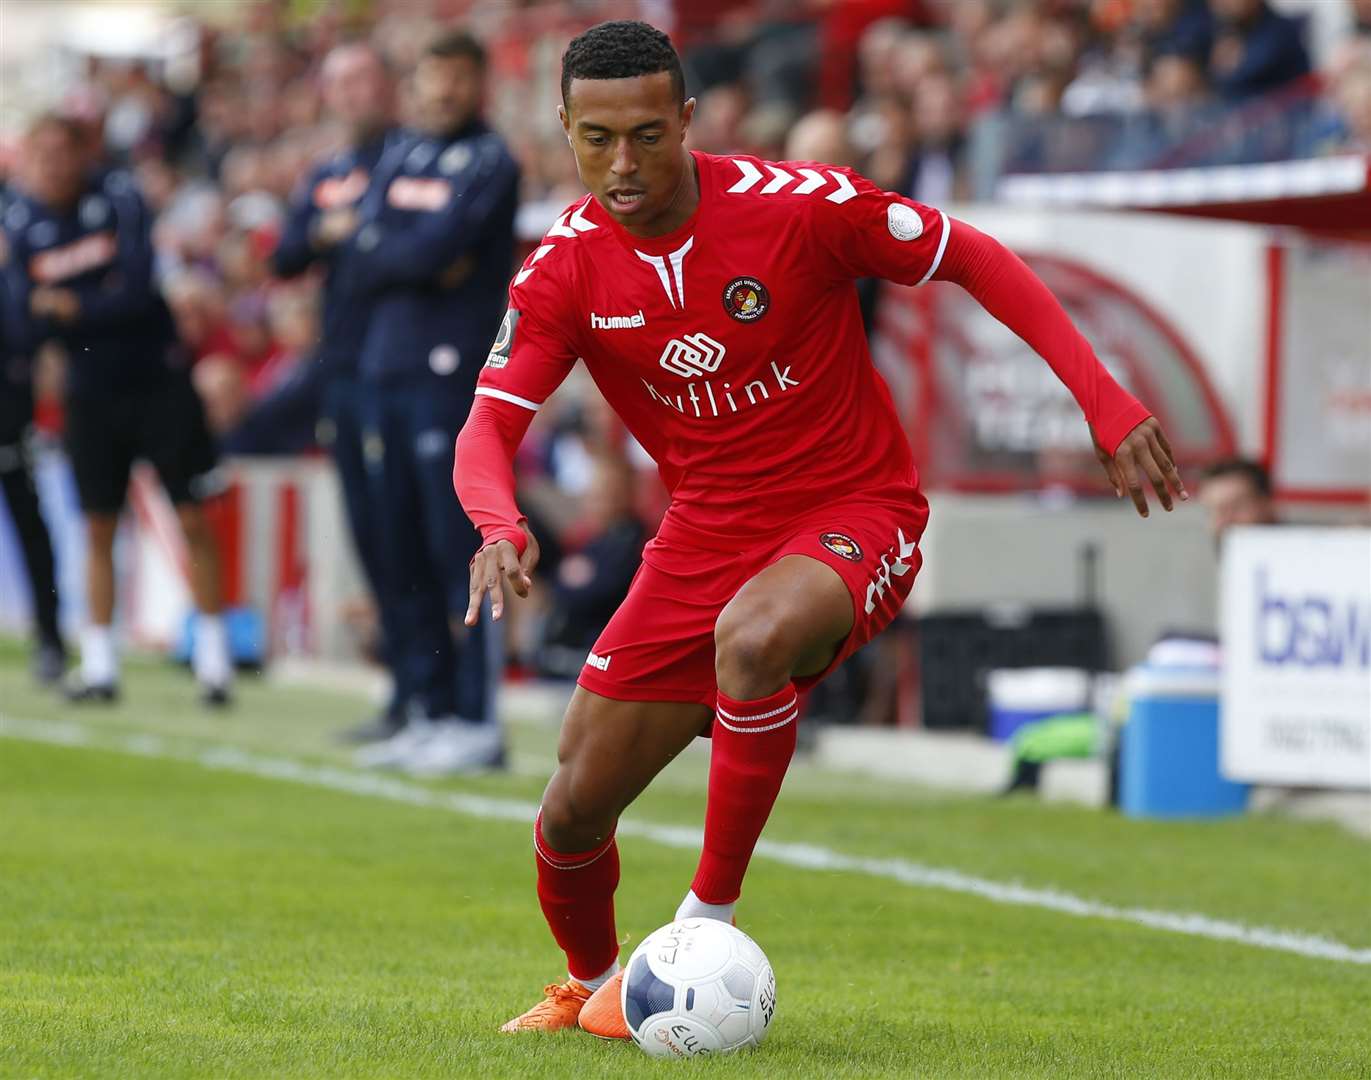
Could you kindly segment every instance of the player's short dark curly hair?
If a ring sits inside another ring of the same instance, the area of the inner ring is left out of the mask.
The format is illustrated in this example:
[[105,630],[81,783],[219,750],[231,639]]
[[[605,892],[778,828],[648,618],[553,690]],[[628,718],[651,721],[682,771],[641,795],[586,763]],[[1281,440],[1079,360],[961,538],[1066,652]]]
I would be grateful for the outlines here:
[[684,102],[684,78],[679,57],[666,34],[646,22],[621,20],[601,23],[587,30],[572,40],[562,58],[561,90],[564,105],[568,103],[570,86],[573,79],[620,79],[665,72],[670,73],[674,95]]

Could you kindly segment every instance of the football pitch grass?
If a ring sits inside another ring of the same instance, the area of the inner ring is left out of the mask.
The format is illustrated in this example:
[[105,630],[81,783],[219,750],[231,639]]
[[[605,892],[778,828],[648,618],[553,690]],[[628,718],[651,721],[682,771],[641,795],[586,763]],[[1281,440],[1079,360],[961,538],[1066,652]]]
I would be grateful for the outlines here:
[[[439,1076],[584,1078],[696,1073],[753,1077],[1271,1077],[1371,1076],[1371,964],[1325,959],[903,883],[856,871],[811,870],[760,856],[751,869],[738,921],[766,949],[778,976],[778,1013],[766,1045],[751,1054],[688,1063],[662,1062],[579,1033],[511,1038],[495,1030],[563,971],[534,899],[530,834],[518,808],[535,804],[553,757],[555,729],[545,722],[512,724],[514,770],[501,776],[385,786],[353,773],[331,735],[365,713],[365,702],[345,694],[244,679],[235,711],[202,712],[185,675],[150,662],[130,664],[121,707],[75,712],[30,685],[19,648],[0,640],[0,1076],[185,1077]],[[1002,883],[1052,889],[1118,908],[1184,913],[1320,936],[1364,952],[1371,947],[1371,844],[1334,826],[1258,816],[1209,823],[1143,823],[1028,798],[968,799],[823,771],[797,763],[766,834],[768,840],[944,868]],[[627,815],[639,828],[623,833],[619,925],[628,949],[672,914],[693,870],[694,854],[643,834],[649,825],[700,828],[706,754],[686,753]]]

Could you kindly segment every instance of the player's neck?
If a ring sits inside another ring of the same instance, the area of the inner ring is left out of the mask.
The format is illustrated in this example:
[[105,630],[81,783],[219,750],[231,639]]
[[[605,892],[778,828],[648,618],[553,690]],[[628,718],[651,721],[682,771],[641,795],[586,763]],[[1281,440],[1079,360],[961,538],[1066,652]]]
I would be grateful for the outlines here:
[[688,221],[695,212],[700,202],[700,183],[697,163],[693,155],[683,149],[687,162],[675,195],[666,208],[650,221],[638,226],[624,225],[625,232],[645,240],[668,235],[678,229]]

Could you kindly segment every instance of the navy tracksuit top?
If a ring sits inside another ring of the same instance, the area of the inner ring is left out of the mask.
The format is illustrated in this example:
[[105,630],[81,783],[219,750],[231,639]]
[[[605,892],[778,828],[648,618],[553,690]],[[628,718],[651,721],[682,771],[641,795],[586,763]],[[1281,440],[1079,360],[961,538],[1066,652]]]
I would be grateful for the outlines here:
[[472,400],[476,380],[503,315],[514,250],[514,220],[518,199],[519,169],[503,140],[480,121],[473,121],[448,138],[409,133],[393,141],[382,156],[359,208],[360,226],[342,254],[349,293],[368,299],[372,310],[361,350],[359,372],[365,382],[416,384],[443,394],[449,401]]
[[[4,213],[7,328],[12,335],[11,348],[28,353],[47,338],[61,341],[68,355],[67,389],[70,394],[104,393],[154,385],[166,379],[174,366],[184,366],[186,358],[178,347],[174,325],[155,278],[150,214],[129,173],[118,169],[93,178],[70,211],[58,212],[31,196],[12,194]],[[80,315],[70,323],[31,316],[29,302],[32,289],[43,286],[69,289],[79,297]]]

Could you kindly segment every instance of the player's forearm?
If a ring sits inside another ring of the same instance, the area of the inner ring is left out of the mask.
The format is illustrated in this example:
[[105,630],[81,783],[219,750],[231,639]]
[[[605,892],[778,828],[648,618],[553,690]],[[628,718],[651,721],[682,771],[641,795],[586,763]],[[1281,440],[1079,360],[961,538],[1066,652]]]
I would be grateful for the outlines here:
[[1073,395],[1102,445],[1111,453],[1132,429],[1151,414],[1112,378],[1046,285],[1013,253],[997,241],[964,222],[950,219],[951,228],[944,256],[935,277],[957,283],[974,296],[988,312],[1014,332],[1044,358]]
[[465,425],[457,438],[453,478],[455,490],[462,507],[487,544],[503,539],[510,541],[522,556],[527,542],[520,524],[523,519],[515,500],[514,456],[534,414],[529,410],[484,396],[478,396]]

